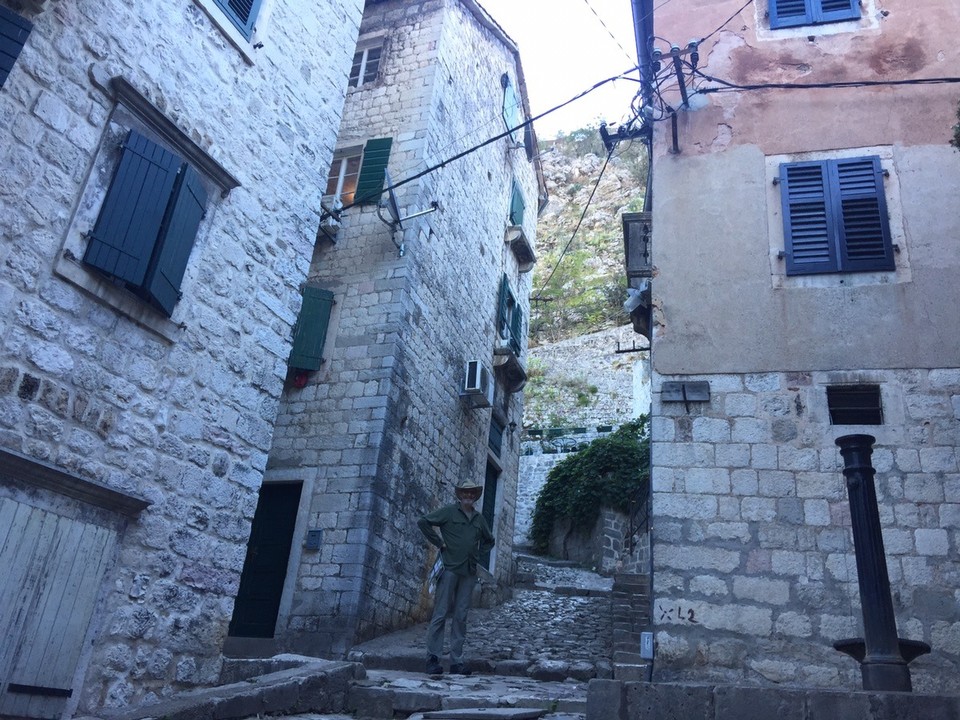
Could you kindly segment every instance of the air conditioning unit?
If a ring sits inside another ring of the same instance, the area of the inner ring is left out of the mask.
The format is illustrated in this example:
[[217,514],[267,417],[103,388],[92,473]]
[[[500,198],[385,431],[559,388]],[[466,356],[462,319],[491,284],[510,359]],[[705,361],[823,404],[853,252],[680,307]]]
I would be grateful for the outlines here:
[[465,362],[463,383],[460,394],[473,408],[489,407],[493,405],[494,395],[494,382],[490,371],[478,360]]

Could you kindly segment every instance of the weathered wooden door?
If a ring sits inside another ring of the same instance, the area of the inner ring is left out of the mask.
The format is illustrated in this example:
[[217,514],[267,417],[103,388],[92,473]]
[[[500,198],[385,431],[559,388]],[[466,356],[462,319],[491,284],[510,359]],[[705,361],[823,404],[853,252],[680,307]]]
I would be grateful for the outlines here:
[[273,638],[283,589],[302,485],[298,483],[267,483],[262,486],[251,530],[251,534],[229,631],[230,635],[238,637]]
[[74,676],[105,571],[113,555],[117,534],[116,530],[70,518],[7,498],[0,498],[0,716],[35,718],[59,718],[72,692]]

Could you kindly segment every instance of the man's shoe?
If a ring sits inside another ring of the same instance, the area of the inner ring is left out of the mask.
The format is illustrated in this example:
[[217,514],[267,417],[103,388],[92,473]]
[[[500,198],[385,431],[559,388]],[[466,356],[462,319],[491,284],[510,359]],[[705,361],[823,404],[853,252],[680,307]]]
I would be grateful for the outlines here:
[[429,655],[426,665],[426,673],[430,675],[441,675],[444,673],[438,657],[434,655]]
[[471,670],[467,669],[465,665],[461,663],[457,664],[452,664],[450,668],[450,673],[459,675],[468,676],[472,674]]

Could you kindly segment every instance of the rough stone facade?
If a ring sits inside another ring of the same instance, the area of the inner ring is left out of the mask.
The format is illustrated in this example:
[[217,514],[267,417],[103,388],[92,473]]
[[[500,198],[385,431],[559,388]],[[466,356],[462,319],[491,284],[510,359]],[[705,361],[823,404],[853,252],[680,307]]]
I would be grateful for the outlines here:
[[[104,551],[102,584],[90,591],[91,617],[86,633],[75,615],[59,619],[82,646],[76,679],[58,687],[74,691],[61,710],[119,707],[216,681],[227,630],[286,371],[291,329],[300,303],[299,285],[307,274],[320,215],[319,204],[334,147],[363,6],[361,0],[342,0],[298,5],[263,0],[253,40],[242,41],[217,5],[207,0],[133,4],[116,0],[82,3],[7,0],[2,3],[33,23],[32,33],[0,92],[0,165],[0,445],[4,450],[0,495],[34,517],[70,517],[92,527],[107,524],[118,531],[116,545]],[[204,173],[218,177],[188,263],[179,299],[169,320],[79,262],[109,178],[111,145],[130,127],[145,128],[159,143],[175,142]],[[44,686],[44,677],[16,678],[30,638],[4,645],[0,665],[4,680]],[[77,546],[55,555],[82,561]],[[150,507],[121,515],[144,498]],[[121,101],[114,77],[130,89]],[[61,565],[41,563],[49,578]],[[23,535],[24,548],[43,536]],[[104,511],[122,519],[99,520]],[[56,478],[39,488],[38,477]]]
[[[435,555],[415,526],[420,514],[451,501],[458,478],[497,475],[496,498],[489,485],[485,500],[495,500],[493,531],[498,540],[490,566],[498,582],[483,586],[488,594],[502,594],[510,581],[519,442],[508,424],[522,421],[522,394],[496,369],[498,294],[504,276],[527,319],[530,278],[506,238],[513,181],[524,197],[523,232],[532,244],[543,188],[536,161],[505,137],[395,190],[402,217],[438,206],[438,211],[404,223],[395,236],[371,204],[345,209],[335,243],[319,241],[308,280],[335,295],[322,366],[301,389],[289,385],[284,392],[266,482],[303,482],[302,501],[276,633],[276,647],[301,652],[343,653],[354,643],[424,619],[432,604],[424,582]],[[394,184],[504,132],[502,75],[522,90],[522,73],[514,45],[475,3],[449,0],[370,3],[361,26],[359,44],[383,47],[378,79],[349,90],[337,147],[362,146],[369,138],[393,138],[387,169]],[[494,408],[473,408],[460,395],[466,362],[479,359],[497,381]],[[505,427],[500,453],[487,448],[494,413]],[[311,529],[322,529],[323,543],[316,552],[303,549],[303,536]],[[517,362],[526,363],[525,338]]]
[[[879,507],[899,635],[931,644],[934,651],[911,664],[914,688],[927,691],[960,691],[960,536],[956,527],[960,505],[960,371],[951,339],[959,332],[955,278],[960,260],[954,238],[960,233],[955,204],[960,192],[960,159],[946,141],[956,114],[956,90],[917,86],[895,98],[888,88],[851,87],[697,95],[680,115],[677,134],[683,153],[672,155],[669,129],[655,136],[653,231],[653,486],[654,625],[657,632],[656,678],[857,688],[861,680],[857,662],[831,648],[834,640],[863,634],[848,505],[836,437],[855,433],[873,434]],[[772,30],[762,2],[738,14],[734,1],[696,7],[698,26],[712,28],[736,17],[698,50],[712,75],[735,84],[778,82],[813,84],[843,79],[878,81],[956,75],[960,59],[946,29],[960,20],[956,3],[936,1],[913,13],[868,2],[850,5],[856,20]],[[889,223],[893,269],[809,274],[787,272],[780,164],[876,156],[881,167],[871,188],[888,206],[878,222]],[[877,424],[834,424],[828,404],[828,387],[876,387],[883,417]],[[690,36],[691,2],[657,9],[657,35],[677,40]],[[708,382],[710,400],[683,402],[667,383]],[[912,47],[914,42],[937,51],[902,54],[910,63],[891,62],[893,47]]]

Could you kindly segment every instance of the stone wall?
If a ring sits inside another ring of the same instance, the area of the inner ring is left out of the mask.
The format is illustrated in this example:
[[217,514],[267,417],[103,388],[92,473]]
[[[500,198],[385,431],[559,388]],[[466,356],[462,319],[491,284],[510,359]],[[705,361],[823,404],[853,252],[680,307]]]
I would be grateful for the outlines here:
[[[296,535],[291,563],[295,579],[285,596],[277,631],[281,647],[295,651],[342,653],[357,641],[424,619],[432,604],[424,582],[434,554],[415,526],[419,515],[452,501],[455,482],[463,476],[483,480],[488,461],[500,467],[493,531],[498,540],[492,567],[502,590],[510,581],[519,443],[508,430],[500,456],[489,459],[488,440],[492,412],[517,423],[521,415],[521,393],[508,393],[498,381],[494,408],[473,408],[460,397],[465,361],[479,359],[492,371],[499,286],[505,273],[527,317],[530,274],[520,274],[516,257],[504,240],[513,179],[519,183],[526,201],[524,233],[534,239],[539,189],[535,164],[504,138],[396,190],[402,216],[438,205],[439,211],[405,223],[394,239],[372,205],[345,210],[336,243],[319,242],[310,271],[310,280],[335,294],[323,365],[303,389],[286,388],[267,480],[303,480],[307,505],[298,531],[321,528],[325,539],[318,553],[303,552],[301,534]],[[500,132],[502,98],[501,75],[507,73],[516,83],[517,61],[512,47],[477,19],[468,2],[428,0],[416,3],[394,1],[370,4],[361,27],[360,42],[383,41],[380,80],[349,91],[338,143],[342,147],[361,144],[369,138],[393,137],[388,171],[395,184]]]
[[[887,561],[899,635],[931,644],[934,651],[911,664],[915,689],[956,692],[960,685],[960,617],[958,613],[960,481],[956,446],[960,445],[960,370],[909,370],[696,376],[683,378],[710,382],[710,402],[685,404],[663,401],[659,389],[667,377],[655,376],[655,416],[652,424],[654,575],[654,621],[657,631],[657,677],[661,679],[709,679],[717,681],[859,687],[859,666],[831,648],[835,640],[863,635],[848,503],[836,436],[863,432],[876,436],[873,460]],[[883,425],[831,425],[825,385],[874,382],[881,387]]]
[[[88,651],[81,662],[90,668],[70,703],[88,709],[123,706],[217,680],[220,658],[284,379],[290,337],[319,219],[319,201],[332,153],[362,9],[361,0],[343,0],[298,6],[264,0],[257,35],[263,47],[239,51],[223,28],[230,24],[210,2],[139,3],[104,0],[94,3],[12,2],[35,26],[0,95],[0,165],[0,445],[23,456],[59,467],[82,479],[149,500],[151,505],[121,538],[115,566],[107,573]],[[107,128],[120,117],[109,80],[120,75],[162,115],[241,183],[227,195],[212,194],[171,321],[74,261],[65,250],[85,247],[83,215],[99,208],[77,207],[87,188],[103,182],[94,160],[114,135]]]

